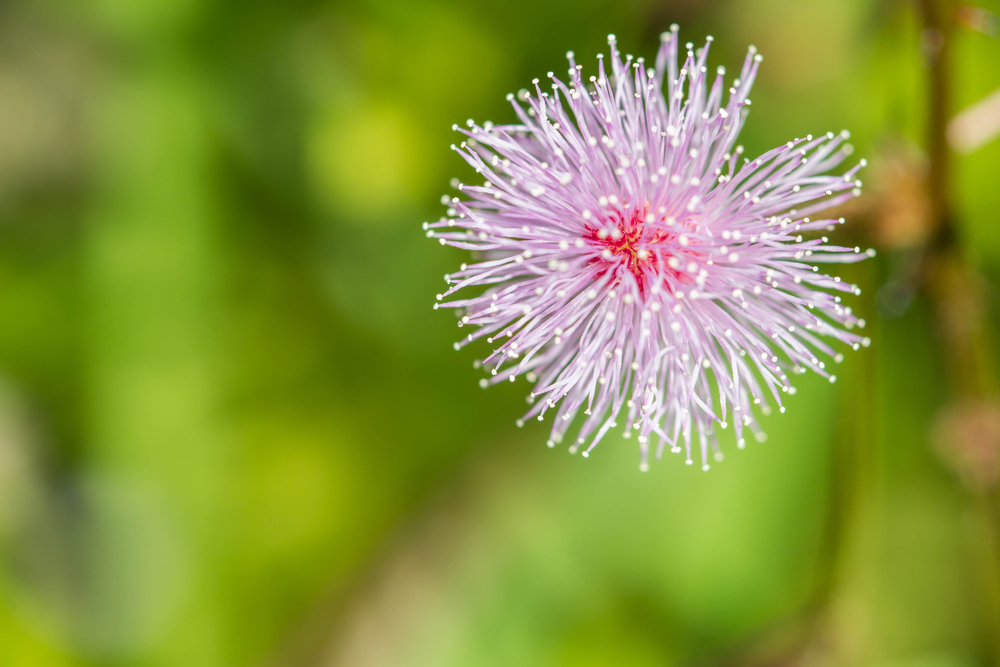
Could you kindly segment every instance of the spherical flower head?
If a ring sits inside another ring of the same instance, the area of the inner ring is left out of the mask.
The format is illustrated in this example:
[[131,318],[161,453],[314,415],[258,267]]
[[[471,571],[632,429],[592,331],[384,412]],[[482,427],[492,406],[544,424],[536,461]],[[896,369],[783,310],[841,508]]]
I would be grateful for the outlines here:
[[690,465],[696,445],[703,468],[723,457],[714,426],[732,427],[737,447],[744,448],[747,429],[762,441],[753,406],[768,415],[772,401],[783,413],[782,393],[795,393],[789,376],[811,370],[834,381],[825,360],[843,360],[827,342],[834,339],[857,349],[870,341],[849,331],[863,325],[836,293],[861,291],[819,270],[819,264],[857,261],[874,253],[830,245],[822,233],[843,222],[814,216],[861,193],[855,174],[865,161],[838,176],[826,174],[852,152],[845,133],[795,139],[750,161],[735,143],[752,101],[747,97],[762,59],[751,46],[739,77],[726,86],[721,66],[710,84],[706,62],[712,38],[698,51],[688,42],[683,66],[677,70],[678,38],[675,26],[664,34],[654,68],[628,54],[623,60],[611,34],[609,59],[599,56],[597,75],[585,80],[570,51],[567,84],[550,73],[551,93],[534,80],[534,90],[508,96],[521,124],[500,126],[468,122],[465,141],[454,147],[485,181],[480,185],[455,184],[465,198],[444,198],[449,216],[424,227],[439,243],[470,250],[477,261],[446,277],[450,287],[434,305],[459,309],[459,326],[476,329],[454,345],[457,349],[482,337],[495,348],[480,364],[491,373],[481,386],[525,376],[534,385],[526,418],[554,415],[549,447],[561,443],[573,422],[581,423],[568,451],[587,456],[612,428],[638,439],[642,470],[647,470],[650,451],[684,453]]

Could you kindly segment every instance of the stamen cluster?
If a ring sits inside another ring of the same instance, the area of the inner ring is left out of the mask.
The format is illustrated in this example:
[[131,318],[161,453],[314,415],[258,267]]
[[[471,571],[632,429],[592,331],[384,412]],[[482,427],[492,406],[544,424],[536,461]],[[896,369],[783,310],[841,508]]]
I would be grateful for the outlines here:
[[[424,227],[440,243],[470,250],[478,260],[445,277],[450,286],[435,305],[459,309],[459,326],[476,329],[455,344],[456,350],[482,337],[495,348],[480,364],[491,372],[483,386],[523,376],[534,385],[526,418],[555,414],[548,446],[559,444],[578,416],[583,421],[568,450],[587,456],[612,428],[622,427],[626,438],[636,434],[644,471],[651,451],[685,452],[690,465],[695,438],[704,470],[710,453],[723,458],[713,425],[733,425],[737,447],[745,447],[744,428],[763,439],[751,405],[768,414],[772,400],[783,413],[781,394],[795,392],[788,375],[811,370],[834,381],[821,357],[843,360],[824,337],[858,348],[870,341],[849,331],[864,325],[836,293],[861,293],[856,286],[819,272],[818,264],[852,262],[875,254],[829,244],[824,233],[845,220],[811,217],[860,194],[859,164],[840,176],[826,174],[851,153],[847,132],[795,139],[750,161],[735,143],[752,101],[747,97],[762,59],[751,46],[739,77],[726,87],[721,66],[710,85],[706,63],[712,38],[698,51],[688,42],[684,64],[679,70],[677,26],[663,36],[654,68],[619,52],[611,34],[610,73],[599,55],[598,73],[586,82],[570,51],[568,84],[549,73],[551,93],[534,80],[534,90],[508,96],[521,123],[513,125],[467,123],[466,140],[454,148],[485,179],[482,185],[455,184],[465,197],[444,198],[449,215]],[[479,295],[449,300],[455,292],[480,288]]]

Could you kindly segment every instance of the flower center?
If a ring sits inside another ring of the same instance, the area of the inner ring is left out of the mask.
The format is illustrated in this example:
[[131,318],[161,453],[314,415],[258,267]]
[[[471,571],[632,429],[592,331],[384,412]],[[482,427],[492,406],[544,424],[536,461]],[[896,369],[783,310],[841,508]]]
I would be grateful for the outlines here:
[[684,246],[681,232],[646,223],[647,210],[636,209],[626,215],[619,212],[610,213],[603,227],[588,227],[584,238],[599,249],[600,255],[593,261],[606,265],[607,271],[620,266],[632,273],[636,280],[643,299],[658,278],[664,287],[671,291],[677,283],[686,283],[692,281],[684,269],[697,255]]

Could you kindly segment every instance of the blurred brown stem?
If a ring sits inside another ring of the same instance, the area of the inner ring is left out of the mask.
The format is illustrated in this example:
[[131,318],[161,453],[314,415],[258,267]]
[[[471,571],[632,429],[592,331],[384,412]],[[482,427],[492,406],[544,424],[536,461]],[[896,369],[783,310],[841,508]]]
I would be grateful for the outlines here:
[[[933,226],[936,232],[925,249],[922,288],[934,304],[941,357],[948,383],[950,402],[988,397],[996,392],[995,368],[987,322],[983,280],[965,258],[959,243],[951,193],[951,160],[946,131],[950,110],[950,68],[955,22],[955,7],[952,0],[920,0],[924,24],[922,43],[927,51],[929,71],[928,100],[929,120],[927,142],[929,161],[928,188]],[[1000,567],[996,546],[1000,537],[1000,506],[995,488],[977,497],[973,504],[987,533],[978,541],[987,554],[982,569],[980,590],[983,596],[984,624],[984,645],[989,664],[1000,665],[1000,630],[996,611],[1000,605]]]
[[929,162],[928,187],[931,204],[931,215],[938,223],[938,237],[931,243],[935,246],[955,246],[955,236],[951,213],[950,186],[949,172],[950,158],[946,132],[949,114],[950,87],[949,68],[952,47],[953,9],[950,0],[920,0],[924,23],[923,43],[929,71],[928,102],[929,123],[928,128],[928,147]]

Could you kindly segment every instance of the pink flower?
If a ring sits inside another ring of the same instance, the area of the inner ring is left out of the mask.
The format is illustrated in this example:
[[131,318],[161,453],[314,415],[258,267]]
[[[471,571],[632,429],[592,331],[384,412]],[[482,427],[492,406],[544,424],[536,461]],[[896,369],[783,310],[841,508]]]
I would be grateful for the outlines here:
[[[864,161],[841,176],[825,175],[850,153],[847,132],[793,140],[752,160],[743,159],[743,146],[733,146],[750,107],[748,95],[762,57],[751,47],[739,76],[726,91],[723,67],[710,85],[705,64],[712,38],[696,53],[689,42],[683,68],[677,70],[677,26],[663,37],[654,69],[628,55],[623,61],[611,34],[610,74],[601,55],[597,75],[585,81],[571,52],[568,85],[550,74],[551,92],[544,92],[536,78],[534,91],[509,96],[521,125],[468,124],[467,140],[454,147],[486,181],[480,186],[457,184],[466,199],[451,198],[447,217],[424,227],[440,243],[471,250],[479,260],[446,277],[451,286],[434,305],[460,309],[460,327],[475,328],[455,348],[483,337],[496,348],[481,363],[492,373],[482,386],[522,376],[535,385],[527,418],[554,414],[549,447],[561,442],[578,416],[583,422],[569,449],[587,455],[613,427],[637,437],[644,471],[654,439],[658,458],[667,446],[692,463],[692,439],[696,437],[704,470],[708,468],[709,449],[722,458],[713,423],[734,428],[737,447],[745,447],[744,428],[763,438],[751,405],[768,414],[771,400],[783,411],[781,393],[795,393],[789,375],[812,370],[834,381],[823,359],[843,360],[823,336],[857,348],[870,341],[847,331],[863,324],[835,293],[861,290],[818,271],[818,263],[852,262],[875,253],[830,245],[820,233],[844,221],[809,217],[861,193],[855,174]],[[444,302],[457,291],[482,293]]]

